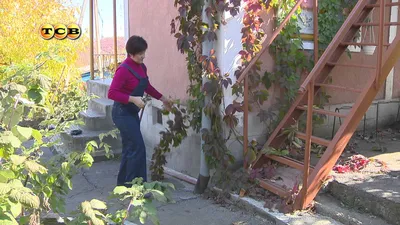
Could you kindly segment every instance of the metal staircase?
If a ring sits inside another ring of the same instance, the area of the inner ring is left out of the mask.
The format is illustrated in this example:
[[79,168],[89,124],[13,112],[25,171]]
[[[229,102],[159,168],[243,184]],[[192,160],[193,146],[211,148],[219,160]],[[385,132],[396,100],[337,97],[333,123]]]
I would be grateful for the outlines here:
[[[359,0],[338,32],[313,69],[300,87],[298,96],[285,116],[273,132],[264,146],[264,148],[272,147],[279,150],[287,137],[281,135],[283,130],[297,123],[302,114],[307,113],[306,130],[302,133],[298,132],[295,136],[305,141],[304,153],[305,157],[303,162],[286,157],[262,154],[258,155],[257,160],[251,165],[252,169],[260,168],[269,160],[276,161],[299,171],[302,179],[301,189],[294,202],[295,209],[304,209],[308,207],[315,197],[342,153],[363,117],[384,83],[388,75],[400,56],[400,35],[396,36],[392,43],[388,43],[384,38],[384,33],[386,28],[399,25],[399,23],[385,22],[387,8],[400,3],[381,0]],[[348,92],[358,96],[352,108],[348,114],[342,114],[314,107],[314,98],[321,88]],[[327,83],[332,68],[338,67],[369,68],[370,73],[366,75],[366,86],[362,89],[334,85]],[[334,136],[332,140],[323,139],[312,135],[312,114],[320,114],[341,117],[343,122]],[[348,46],[368,46],[377,46],[375,53],[376,59],[376,65],[354,64],[348,64],[338,63],[339,58],[345,53]],[[359,43],[353,42],[354,37],[363,25],[377,27],[378,32],[378,43]],[[270,180],[259,179],[260,185],[270,191],[283,197],[291,196],[291,190]],[[311,143],[328,147],[313,169],[310,166]],[[379,23],[364,22],[373,9],[379,12]]]

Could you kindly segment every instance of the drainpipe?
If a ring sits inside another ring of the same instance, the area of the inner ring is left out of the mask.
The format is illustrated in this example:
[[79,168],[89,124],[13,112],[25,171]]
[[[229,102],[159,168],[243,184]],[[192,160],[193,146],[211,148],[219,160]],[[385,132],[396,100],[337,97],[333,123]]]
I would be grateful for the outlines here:
[[[198,178],[195,187],[194,192],[197,194],[202,194],[207,189],[208,183],[210,179],[210,175],[209,168],[206,162],[205,154],[203,150],[204,142],[202,138],[201,142],[200,161],[200,169]],[[202,110],[202,120],[201,124],[202,128],[201,130],[206,129],[209,131],[211,130],[211,121],[209,117],[205,115],[204,110]],[[209,56],[210,52],[212,48],[212,43],[207,40],[202,43],[202,54],[208,56]],[[204,23],[210,24],[210,21],[205,11],[209,4],[209,1],[205,0],[203,8],[202,19]],[[211,96],[207,93],[205,97],[204,103],[205,107],[211,100]],[[203,76],[202,84],[204,85],[208,80],[206,76]]]

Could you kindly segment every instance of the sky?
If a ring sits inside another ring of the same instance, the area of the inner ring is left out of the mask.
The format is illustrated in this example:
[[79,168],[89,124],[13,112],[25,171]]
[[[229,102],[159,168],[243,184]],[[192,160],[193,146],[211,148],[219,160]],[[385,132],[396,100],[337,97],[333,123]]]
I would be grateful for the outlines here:
[[[99,16],[100,23],[99,24],[99,28],[101,37],[113,37],[114,33],[113,32],[113,0],[98,0]],[[117,36],[124,37],[124,10],[123,6],[124,0],[117,0]],[[86,8],[84,14],[84,16],[81,29],[89,31],[89,0],[87,0]],[[71,0],[72,4],[81,8],[83,4],[83,0]],[[79,17],[76,19],[79,20]]]

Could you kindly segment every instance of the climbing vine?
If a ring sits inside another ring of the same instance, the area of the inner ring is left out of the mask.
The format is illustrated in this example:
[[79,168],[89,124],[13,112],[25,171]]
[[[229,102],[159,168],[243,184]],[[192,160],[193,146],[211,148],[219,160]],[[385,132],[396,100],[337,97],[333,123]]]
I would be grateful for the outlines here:
[[[151,162],[150,169],[152,171],[151,176],[151,180],[160,180],[164,179],[164,169],[163,167],[166,163],[166,154],[170,152],[171,148],[169,147],[178,147],[181,143],[184,138],[187,137],[187,130],[188,116],[185,109],[178,104],[178,106],[173,108],[171,112],[174,116],[173,120],[167,120],[168,128],[164,131],[160,132],[161,137],[160,142],[154,149]],[[171,113],[167,111],[163,111],[163,115],[168,115]]]
[[[227,169],[234,161],[234,157],[226,147],[226,143],[234,134],[239,141],[243,138],[235,129],[238,124],[238,118],[237,113],[243,112],[244,101],[235,101],[228,105],[222,110],[224,88],[232,84],[232,93],[239,97],[243,95],[243,84],[234,84],[227,74],[222,74],[217,62],[216,52],[213,48],[209,53],[202,51],[202,45],[204,41],[213,42],[217,40],[217,31],[225,23],[223,13],[228,11],[233,17],[238,14],[241,1],[237,0],[224,1],[220,0],[210,0],[206,7],[203,0],[175,0],[175,6],[180,14],[171,21],[171,32],[177,39],[177,46],[181,53],[186,53],[190,84],[187,91],[189,95],[188,110],[191,116],[190,124],[196,131],[200,131],[202,109],[211,120],[211,130],[201,129],[204,150],[209,167],[216,170],[223,178],[228,176]],[[242,60],[242,64],[235,73],[236,79],[252,59],[261,49],[261,45],[264,34],[262,27],[264,23],[261,16],[262,11],[278,4],[278,2],[261,0],[245,0],[242,32],[242,49],[239,53]],[[279,74],[266,73],[262,76],[261,67],[261,61],[257,61],[249,73],[249,104],[258,106],[260,120],[265,123],[273,121],[274,117],[272,110],[266,111],[261,108],[262,104],[269,98],[268,90],[275,81],[273,75],[278,78]],[[290,76],[291,71],[287,71],[289,75],[284,79],[288,84],[284,87],[296,89],[294,84],[299,80]],[[203,7],[211,23],[205,24],[202,20]],[[298,48],[290,48],[290,43],[286,43],[291,53],[299,53]],[[293,67],[299,62],[302,55],[294,57]],[[255,152],[244,159],[251,161],[255,159]],[[161,143],[168,150],[172,141]],[[229,128],[228,134],[224,134],[223,129],[224,124]],[[204,106],[204,100],[207,95],[211,100]],[[203,76],[207,77],[208,81],[203,84]],[[289,40],[292,35],[288,34],[285,40]],[[166,164],[164,160],[155,164]],[[296,66],[293,71],[298,71]],[[260,88],[261,84],[265,88]]]
[[[229,180],[228,168],[234,161],[234,157],[226,146],[228,140],[234,136],[242,144],[243,137],[236,129],[239,122],[239,113],[243,112],[243,83],[233,83],[228,73],[224,75],[218,65],[216,50],[212,48],[209,52],[203,51],[202,44],[207,43],[213,43],[218,40],[218,32],[221,27],[226,24],[224,14],[229,13],[234,17],[239,14],[239,9],[243,6],[242,50],[238,53],[241,57],[241,64],[233,74],[237,78],[253,58],[261,49],[261,41],[265,38],[263,14],[266,10],[274,10],[276,27],[280,24],[296,3],[296,0],[210,0],[206,1],[202,0],[175,0],[174,4],[179,14],[171,22],[171,32],[177,40],[177,48],[182,54],[186,54],[187,67],[190,83],[187,90],[189,97],[187,104],[188,124],[197,132],[201,132],[204,143],[203,147],[209,167],[217,172],[225,180]],[[301,51],[303,42],[300,37],[300,28],[297,23],[297,18],[301,11],[300,7],[292,17],[269,48],[269,53],[273,57],[275,64],[274,68],[267,71],[261,69],[262,61],[257,61],[251,69],[248,75],[249,87],[249,111],[258,112],[259,121],[267,125],[269,133],[283,117],[296,96],[301,77],[307,75],[314,65],[312,53],[305,51]],[[356,1],[352,0],[321,0],[319,6],[319,43],[321,53],[331,41]],[[154,177],[162,178],[162,167],[166,162],[163,154],[170,151],[174,138],[170,136],[174,133],[170,128],[168,135],[164,135],[153,156],[152,168]],[[263,109],[262,105],[269,97],[269,90],[273,85],[280,90],[279,105]],[[243,158],[250,162],[254,160],[259,147],[252,140],[248,155]],[[232,92],[237,98],[230,104],[225,103],[223,97],[224,90],[231,86]],[[323,107],[330,97],[321,91],[318,97],[317,107]],[[201,129],[202,111],[211,121],[211,129]],[[210,22],[204,24],[202,15],[203,9]],[[323,117],[315,116],[314,124],[318,124]],[[289,154],[289,151],[275,150],[280,154]],[[289,141],[289,146],[293,146],[294,139]],[[207,77],[207,82],[203,83],[203,77]]]
[[319,12],[318,19],[319,27],[318,25],[319,31],[319,45],[321,52],[327,47],[334,37],[357,2],[357,0],[319,0]]

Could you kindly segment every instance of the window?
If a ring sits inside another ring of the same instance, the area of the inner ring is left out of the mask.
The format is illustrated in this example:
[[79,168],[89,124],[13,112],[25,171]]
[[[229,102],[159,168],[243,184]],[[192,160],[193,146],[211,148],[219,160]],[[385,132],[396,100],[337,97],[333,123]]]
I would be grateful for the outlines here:
[[158,108],[153,106],[152,110],[153,124],[158,124],[163,125],[163,117],[161,109]]

